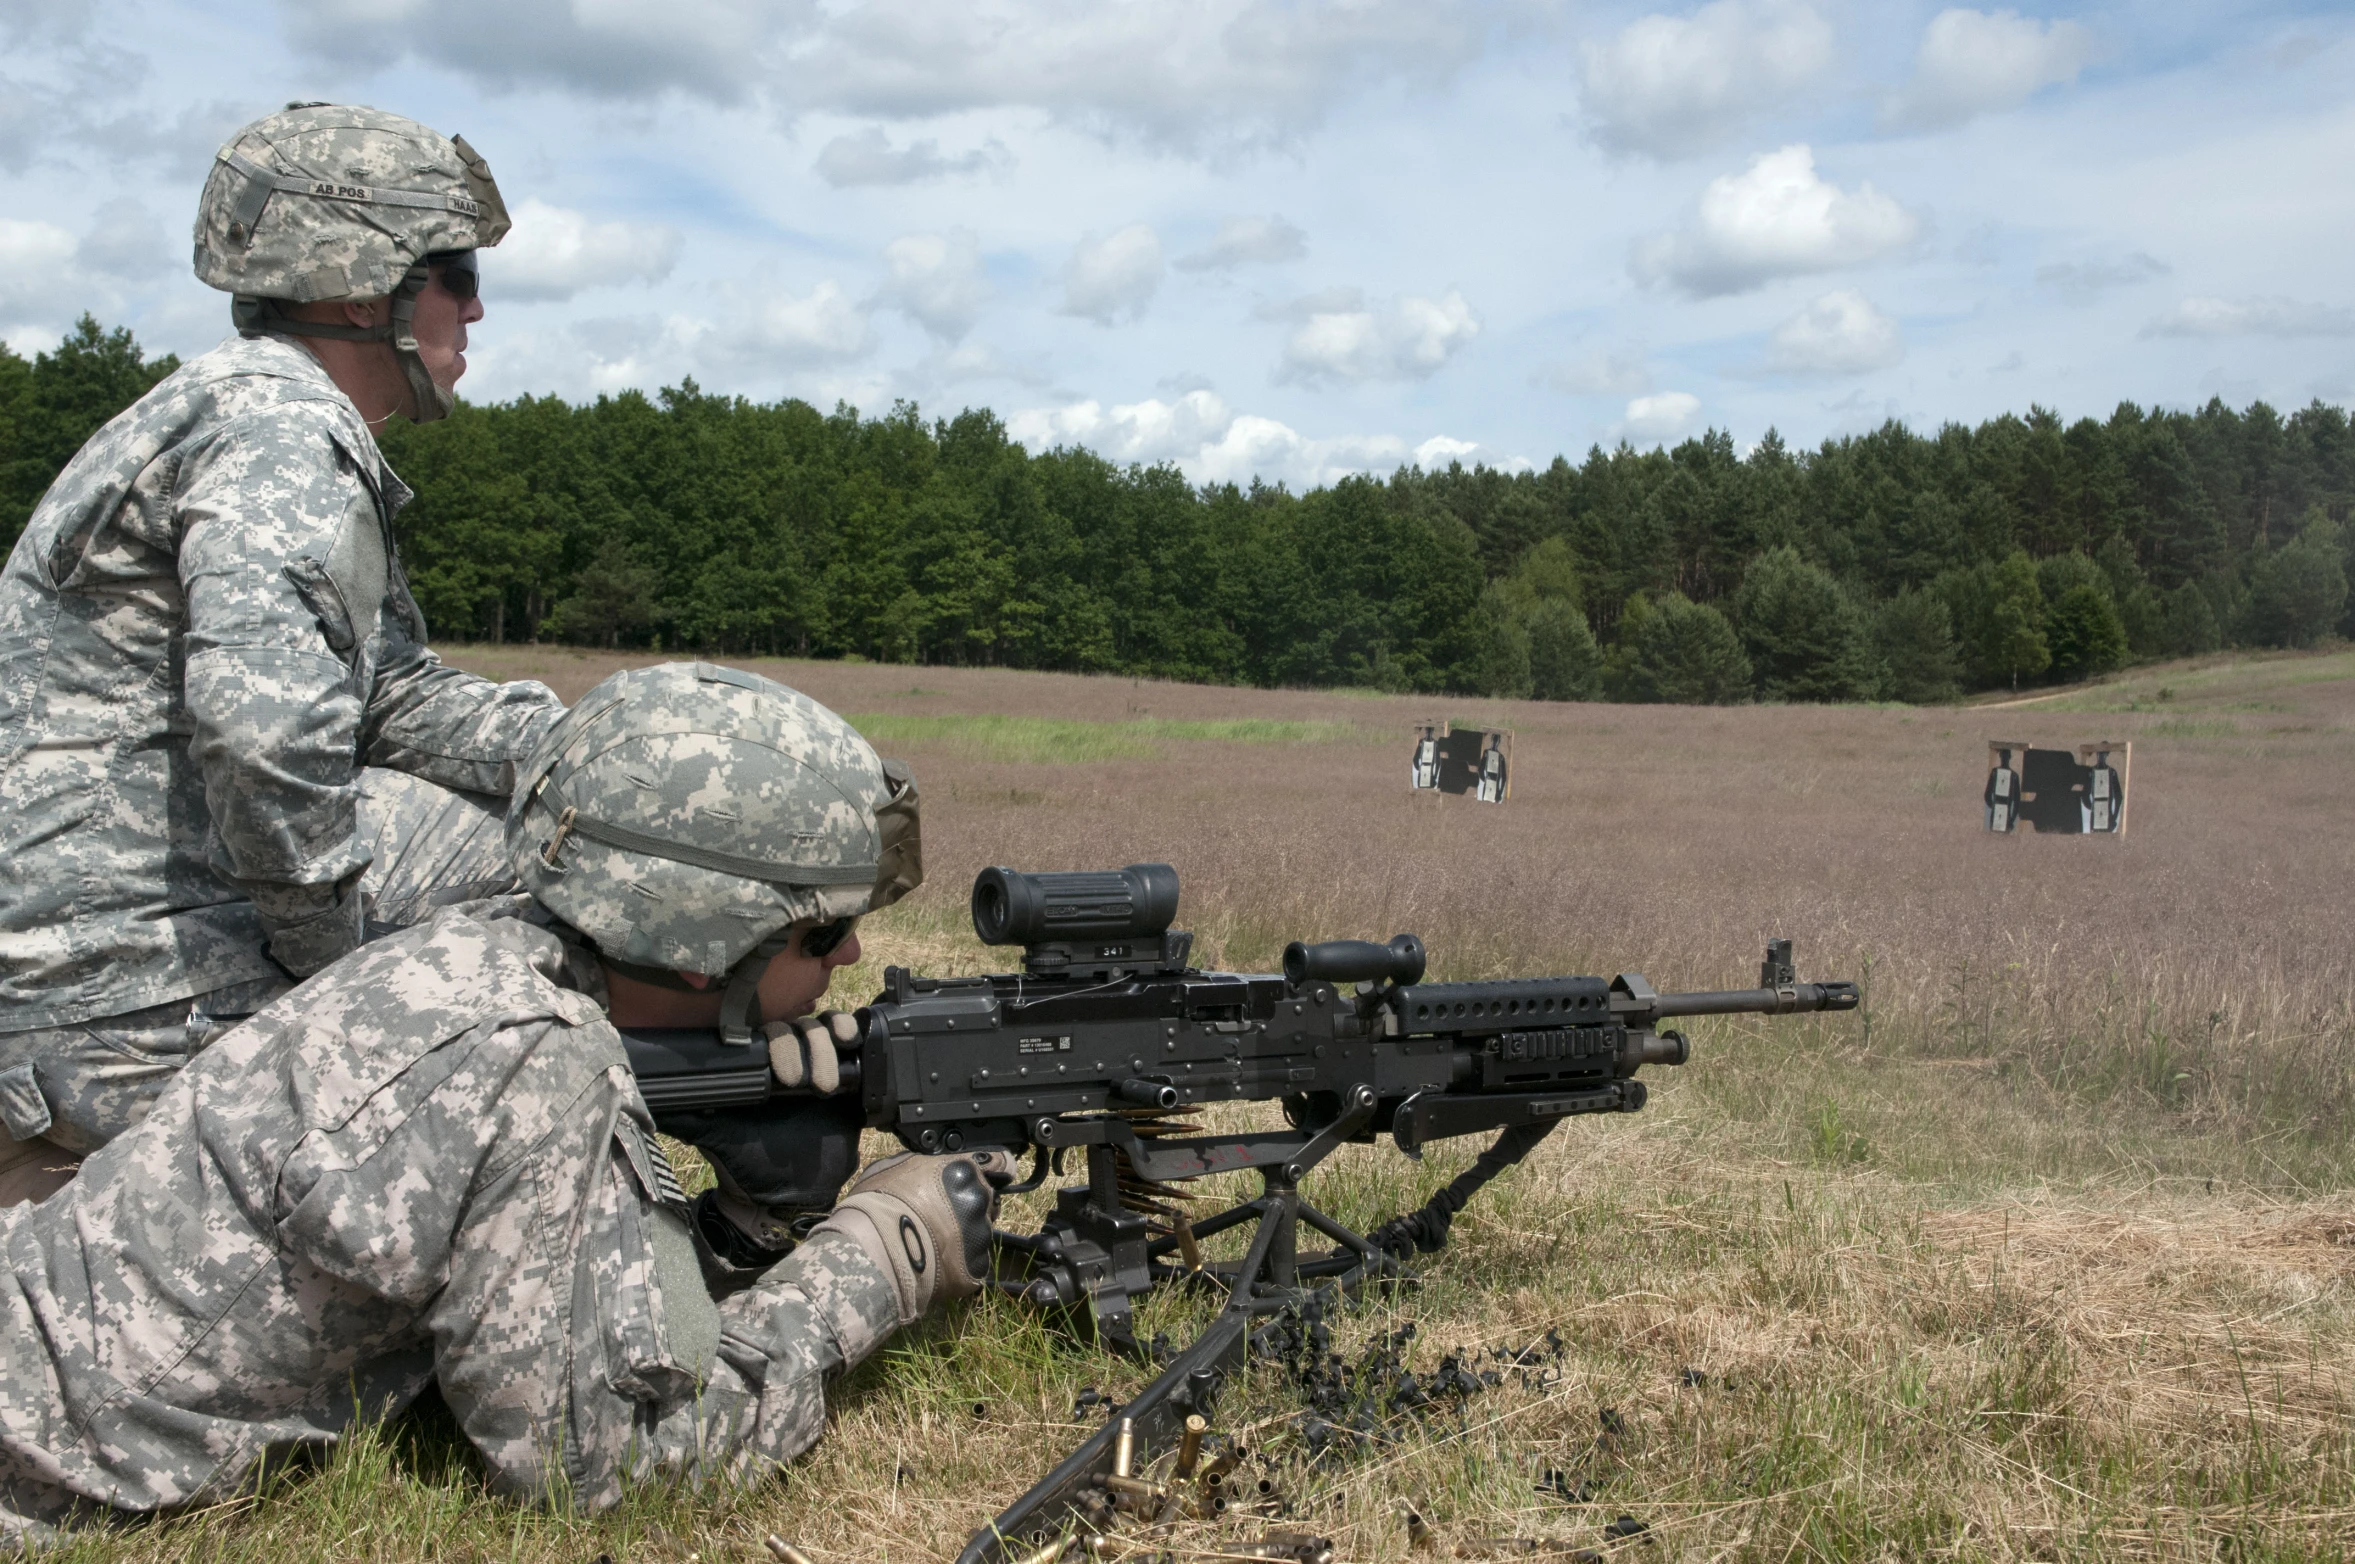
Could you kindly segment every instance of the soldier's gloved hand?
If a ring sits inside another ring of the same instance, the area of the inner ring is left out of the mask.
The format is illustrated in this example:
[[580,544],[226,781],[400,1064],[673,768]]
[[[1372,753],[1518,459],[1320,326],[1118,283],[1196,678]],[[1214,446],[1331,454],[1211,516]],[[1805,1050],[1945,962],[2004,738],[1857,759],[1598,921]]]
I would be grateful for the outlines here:
[[996,1149],[940,1155],[901,1153],[878,1161],[865,1169],[820,1229],[836,1229],[858,1240],[898,1284],[902,1325],[919,1318],[938,1302],[976,1293],[989,1273],[991,1229],[1000,1190],[1015,1181],[1017,1165],[1012,1152]]
[[790,1090],[806,1086],[824,1095],[840,1089],[839,1047],[858,1040],[859,1026],[852,1013],[828,1011],[807,1017],[766,1024],[770,1064],[779,1083]]

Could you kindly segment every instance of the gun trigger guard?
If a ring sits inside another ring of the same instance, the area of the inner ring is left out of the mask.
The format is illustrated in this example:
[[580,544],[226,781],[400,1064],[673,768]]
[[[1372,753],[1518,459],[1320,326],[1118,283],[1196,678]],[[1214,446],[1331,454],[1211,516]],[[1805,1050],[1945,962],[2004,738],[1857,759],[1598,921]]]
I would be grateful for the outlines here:
[[[1030,1176],[1024,1181],[1009,1185],[997,1192],[1000,1196],[1030,1193],[1042,1185],[1049,1171],[1050,1148],[1042,1145],[1034,1147]],[[1053,1155],[1055,1162],[1060,1162],[1060,1148],[1054,1148]],[[1056,1166],[1053,1171],[1060,1175],[1060,1167]]]

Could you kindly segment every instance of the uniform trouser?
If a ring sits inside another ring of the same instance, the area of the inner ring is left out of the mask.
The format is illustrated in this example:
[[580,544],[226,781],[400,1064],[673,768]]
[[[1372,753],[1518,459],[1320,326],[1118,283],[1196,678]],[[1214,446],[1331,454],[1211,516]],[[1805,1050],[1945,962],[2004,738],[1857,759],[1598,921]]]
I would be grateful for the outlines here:
[[[10,1103],[0,1087],[0,1113],[12,1134],[0,1140],[0,1207],[44,1199],[72,1178],[81,1158],[140,1120],[165,1083],[217,1033],[263,1006],[290,985],[282,978],[246,981],[184,999],[60,1027],[0,1035],[0,1073],[31,1064],[41,1102]],[[502,850],[506,800],[448,789],[403,773],[369,767],[359,774],[358,820],[361,845],[372,857],[360,881],[367,939],[422,921],[440,907],[498,893],[514,883]],[[45,1117],[49,1128],[22,1139],[12,1133]]]

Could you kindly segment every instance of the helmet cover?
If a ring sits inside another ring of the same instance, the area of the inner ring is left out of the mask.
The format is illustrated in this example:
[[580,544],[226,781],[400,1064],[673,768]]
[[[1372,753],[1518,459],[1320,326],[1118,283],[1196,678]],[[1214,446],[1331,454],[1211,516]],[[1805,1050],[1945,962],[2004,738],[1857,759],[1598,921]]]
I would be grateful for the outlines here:
[[703,663],[676,663],[619,672],[594,687],[544,738],[520,777],[507,828],[507,852],[523,888],[618,963],[722,976],[796,922],[860,915],[895,901],[922,880],[917,794],[906,768],[884,761],[842,718],[805,695],[752,673]]
[[449,138],[413,120],[361,105],[293,106],[245,126],[218,150],[201,198],[194,234],[194,268],[204,284],[238,295],[302,303],[389,296],[429,254],[496,245],[510,227],[508,213],[486,163],[460,138]]

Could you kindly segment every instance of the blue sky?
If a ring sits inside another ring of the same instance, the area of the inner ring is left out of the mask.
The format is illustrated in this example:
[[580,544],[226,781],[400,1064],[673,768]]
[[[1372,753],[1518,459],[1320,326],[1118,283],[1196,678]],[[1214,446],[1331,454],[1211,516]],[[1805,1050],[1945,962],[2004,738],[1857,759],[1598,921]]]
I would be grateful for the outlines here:
[[1715,425],[1746,446],[1772,426],[1801,444],[1899,418],[1923,427],[2041,404],[2102,417],[2117,403],[2355,399],[2355,28],[2345,7],[2148,5],[2022,11],[1830,0],[1719,0],[1699,7],[1427,0],[785,0],[352,0],[187,4],[164,0],[0,0],[0,335],[21,352],[47,347],[82,309],[186,355],[224,334],[227,302],[189,274],[185,236],[211,152],[237,124],[297,97],[369,102],[465,135],[493,163],[518,224],[484,266],[487,307],[463,393],[478,399],[699,383],[756,398],[996,409],[1028,443],[1081,442],[1119,460],[1176,461],[1198,479],[1311,481],[1411,461],[1540,462],[1624,438],[1645,446]]

